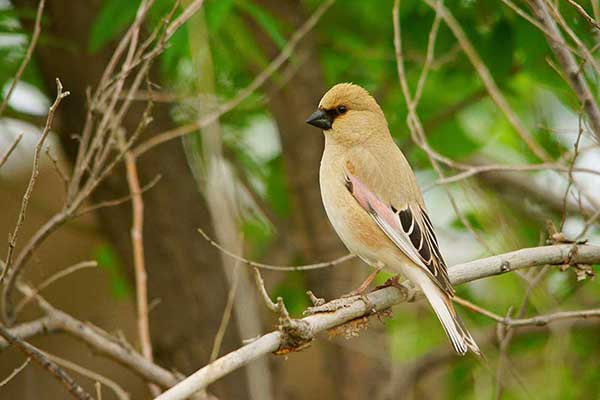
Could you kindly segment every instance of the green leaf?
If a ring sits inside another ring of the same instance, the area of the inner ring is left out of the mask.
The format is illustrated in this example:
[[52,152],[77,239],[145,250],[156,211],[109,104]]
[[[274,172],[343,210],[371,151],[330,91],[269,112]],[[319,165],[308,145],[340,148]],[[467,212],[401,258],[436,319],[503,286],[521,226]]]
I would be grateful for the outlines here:
[[[190,84],[192,85],[196,83],[194,77],[187,75],[179,68],[182,63],[191,62],[191,58],[189,48],[189,39],[187,26],[184,25],[175,32],[169,41],[169,45],[160,58],[161,67],[161,71],[166,82],[185,82],[185,86],[188,91],[190,90]],[[193,82],[189,82],[191,78]],[[190,71],[185,71],[189,73]]]
[[483,59],[486,60],[487,65],[493,77],[498,84],[502,86],[503,83],[509,76],[513,67],[513,54],[515,46],[513,31],[511,25],[504,19],[497,23],[494,27],[486,42],[485,51],[481,54]]
[[208,29],[211,34],[217,34],[219,30],[223,24],[232,13],[234,9],[234,0],[214,0],[206,2],[204,6],[206,22]]
[[118,37],[131,23],[134,19],[141,0],[104,0],[103,4],[90,30],[88,47],[90,52],[96,52],[110,41]]
[[306,293],[306,288],[304,284],[304,276],[302,272],[298,271],[287,273],[285,279],[274,289],[273,294],[274,298],[281,297],[283,298],[287,309],[292,316],[298,317],[302,315],[302,313],[309,305]]
[[259,258],[268,250],[268,246],[272,237],[272,233],[271,227],[260,218],[252,216],[244,218],[241,224],[241,229],[243,233],[243,237],[249,242],[252,258]]
[[[467,212],[465,215],[466,219],[474,230],[481,232],[485,230],[485,228],[476,213],[472,212]],[[451,225],[454,229],[461,230],[466,230],[466,226],[463,223],[460,218],[456,217],[451,223],[450,227]]]
[[289,215],[290,207],[289,195],[285,183],[285,177],[283,161],[280,155],[268,163],[268,173],[266,182],[267,188],[266,190],[268,198],[273,209],[276,214],[282,217]]
[[131,296],[131,289],[127,281],[124,276],[122,269],[122,265],[117,254],[111,246],[107,244],[103,244],[96,248],[93,253],[93,257],[97,262],[99,267],[108,273],[111,288],[111,292],[114,297],[118,299],[122,299]]
[[481,147],[481,144],[475,141],[468,136],[456,119],[453,119],[431,133],[428,138],[430,145],[436,150],[442,154],[454,159],[459,159],[464,158],[470,155]]

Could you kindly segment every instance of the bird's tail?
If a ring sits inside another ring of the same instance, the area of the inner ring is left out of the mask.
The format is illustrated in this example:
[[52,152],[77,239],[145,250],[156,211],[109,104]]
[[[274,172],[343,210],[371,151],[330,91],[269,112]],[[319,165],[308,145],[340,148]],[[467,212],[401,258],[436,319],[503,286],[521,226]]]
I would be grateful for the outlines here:
[[481,357],[481,352],[477,344],[465,327],[462,321],[454,309],[451,298],[445,293],[433,282],[428,277],[420,282],[420,286],[442,325],[452,345],[457,353],[464,356],[469,350]]

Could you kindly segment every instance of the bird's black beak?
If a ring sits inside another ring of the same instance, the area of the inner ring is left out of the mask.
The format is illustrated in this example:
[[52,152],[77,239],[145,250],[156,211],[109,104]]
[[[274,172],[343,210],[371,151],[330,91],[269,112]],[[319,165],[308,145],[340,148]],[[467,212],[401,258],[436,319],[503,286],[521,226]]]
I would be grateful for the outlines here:
[[323,110],[319,109],[310,115],[306,121],[309,124],[322,129],[327,130],[331,129],[333,121],[331,117]]

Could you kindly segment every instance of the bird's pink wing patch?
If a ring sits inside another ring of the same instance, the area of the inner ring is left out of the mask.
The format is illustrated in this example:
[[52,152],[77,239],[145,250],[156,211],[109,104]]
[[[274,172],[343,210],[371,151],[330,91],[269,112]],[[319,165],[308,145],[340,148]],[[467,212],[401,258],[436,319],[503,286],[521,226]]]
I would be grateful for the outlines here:
[[454,292],[447,273],[447,268],[439,248],[433,227],[424,209],[418,204],[412,206],[408,204],[402,205],[403,209],[398,209],[382,200],[354,175],[346,171],[346,186],[359,204],[372,217],[379,227],[397,247],[417,265],[425,270],[436,284],[443,290],[451,296]]
[[378,225],[391,240],[414,262],[418,265],[427,270],[418,250],[413,244],[409,236],[402,227],[400,221],[398,213],[392,206],[385,203],[355,176],[346,171],[346,186],[362,208],[369,213]]

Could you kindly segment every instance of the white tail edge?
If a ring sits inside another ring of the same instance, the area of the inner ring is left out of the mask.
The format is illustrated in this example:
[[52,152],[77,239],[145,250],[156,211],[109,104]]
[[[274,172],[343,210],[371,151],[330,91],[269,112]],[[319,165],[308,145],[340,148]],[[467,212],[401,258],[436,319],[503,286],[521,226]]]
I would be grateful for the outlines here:
[[418,283],[421,288],[441,323],[453,347],[458,354],[465,355],[469,350],[481,357],[481,352],[477,344],[469,332],[468,332],[459,316],[457,314],[453,306],[452,301],[446,293],[445,293],[428,277],[423,274],[423,278]]

